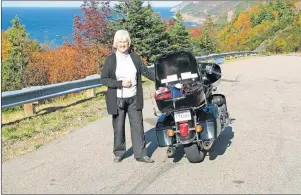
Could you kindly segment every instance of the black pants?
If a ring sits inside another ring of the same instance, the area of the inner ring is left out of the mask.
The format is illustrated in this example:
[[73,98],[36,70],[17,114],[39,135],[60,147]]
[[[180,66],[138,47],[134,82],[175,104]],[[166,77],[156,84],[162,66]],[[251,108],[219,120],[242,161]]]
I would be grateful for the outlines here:
[[[118,108],[118,114],[114,115],[113,115],[114,141],[114,145],[113,152],[115,156],[123,156],[126,151],[125,134],[125,124],[126,114],[128,114],[131,130],[131,135],[132,145],[135,159],[136,158],[138,158],[146,156],[146,144],[145,140],[144,131],[142,111],[136,109],[136,100],[135,96],[130,98],[124,98],[122,99],[126,102],[125,103],[123,108]],[[118,99],[117,103],[119,102],[119,98],[116,99]]]

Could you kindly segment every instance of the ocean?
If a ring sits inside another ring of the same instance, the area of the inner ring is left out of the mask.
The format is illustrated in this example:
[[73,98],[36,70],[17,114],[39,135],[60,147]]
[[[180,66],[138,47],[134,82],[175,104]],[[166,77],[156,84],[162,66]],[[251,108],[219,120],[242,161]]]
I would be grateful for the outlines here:
[[[20,19],[21,24],[25,26],[26,31],[29,35],[29,39],[37,39],[39,42],[41,44],[46,42],[51,44],[54,47],[62,45],[63,41],[63,37],[70,41],[70,36],[73,32],[73,20],[74,16],[78,15],[82,16],[80,8],[68,8],[64,7],[60,8],[57,7],[53,8],[47,8],[43,7],[39,8],[35,7],[2,7],[2,21],[1,30],[6,30],[12,25],[11,20],[17,15]],[[172,12],[170,12],[171,8],[165,7],[155,7],[154,11],[159,13],[162,19],[169,19],[175,14]],[[184,23],[188,27],[195,25],[194,23]]]

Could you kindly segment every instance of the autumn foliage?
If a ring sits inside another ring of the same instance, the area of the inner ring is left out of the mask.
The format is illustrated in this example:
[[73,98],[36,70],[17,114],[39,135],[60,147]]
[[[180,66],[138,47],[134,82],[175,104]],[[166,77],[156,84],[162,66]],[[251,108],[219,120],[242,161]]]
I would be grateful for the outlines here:
[[[293,2],[287,1],[273,1],[266,4],[262,4],[240,14],[238,16],[235,20],[227,25],[219,32],[217,37],[220,42],[220,46],[223,51],[240,51],[253,50],[258,48],[265,41],[270,42],[266,40],[275,41],[273,37],[281,34],[283,30],[292,26],[293,30],[291,30],[291,36],[295,37],[294,39],[285,41],[282,38],[282,41],[278,39],[279,43],[278,46],[282,45],[284,47],[283,40],[287,45],[295,44],[294,41],[299,40],[298,37],[301,37],[300,32],[297,27],[298,26],[294,27],[294,21],[298,20],[298,15],[296,15],[295,6]],[[282,51],[294,51],[297,46],[296,44],[295,48],[283,48]],[[273,47],[267,47],[271,49]]]
[[168,28],[175,25],[175,20],[173,18],[169,20],[168,21],[166,25],[167,29]]
[[7,39],[7,37],[6,32],[1,32],[1,41],[2,45],[1,50],[1,58],[2,62],[6,60],[8,58],[9,54],[9,50],[10,50],[12,45]]
[[75,15],[73,27],[74,28],[73,39],[73,44],[67,43],[56,49],[49,49],[46,51],[32,53],[27,71],[24,76],[28,86],[35,85],[51,84],[75,80],[82,79],[87,76],[100,73],[103,63],[104,57],[110,53],[108,42],[109,41],[108,18],[111,13],[111,9],[108,2],[90,1],[85,0],[81,8],[83,15],[83,19]]
[[[39,52],[33,53],[29,65],[30,63],[26,76],[28,84],[32,85],[40,83],[46,84],[50,84],[81,79],[93,74],[99,74],[101,61],[104,56],[108,54],[108,50],[104,49],[104,47],[97,45],[87,48],[82,48],[67,44],[55,50],[51,50],[47,52]],[[35,74],[31,73],[35,72]]]
[[191,37],[196,38],[200,37],[201,31],[201,27],[200,26],[196,26],[190,30],[190,35]]
[[74,30],[73,37],[75,44],[80,45],[85,45],[85,46],[93,44],[99,44],[99,43],[103,44],[108,43],[109,37],[111,35],[107,25],[109,25],[108,20],[112,11],[108,1],[90,1],[84,0],[84,4],[80,7],[83,14],[83,18],[78,17],[80,16],[75,16],[73,26]]

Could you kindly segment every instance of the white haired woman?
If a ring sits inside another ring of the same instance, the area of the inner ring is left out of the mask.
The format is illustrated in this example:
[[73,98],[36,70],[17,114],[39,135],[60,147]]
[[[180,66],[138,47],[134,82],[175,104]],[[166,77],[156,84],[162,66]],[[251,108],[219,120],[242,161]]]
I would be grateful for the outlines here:
[[155,162],[147,156],[145,136],[144,135],[144,131],[142,111],[143,107],[143,95],[141,74],[145,76],[150,80],[154,80],[154,74],[148,70],[148,69],[137,54],[129,49],[131,44],[131,40],[128,31],[124,30],[119,30],[115,33],[113,46],[118,50],[106,58],[102,73],[101,74],[101,83],[109,88],[106,95],[106,102],[108,114],[112,114],[112,120],[114,132],[114,143],[113,152],[115,156],[114,162],[121,162],[126,151],[125,134],[125,122],[126,114],[128,114],[131,130],[132,148],[133,146],[134,156],[137,161],[149,163]]

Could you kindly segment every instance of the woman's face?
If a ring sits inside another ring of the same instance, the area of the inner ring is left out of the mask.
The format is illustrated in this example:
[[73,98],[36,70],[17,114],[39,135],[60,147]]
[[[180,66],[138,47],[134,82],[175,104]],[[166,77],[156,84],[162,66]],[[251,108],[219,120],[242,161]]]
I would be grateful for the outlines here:
[[126,52],[129,48],[129,42],[126,40],[119,40],[117,43],[117,49],[118,51],[123,53]]

